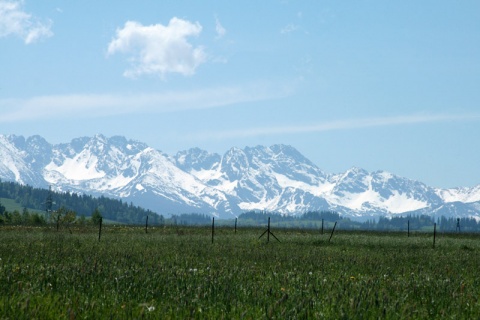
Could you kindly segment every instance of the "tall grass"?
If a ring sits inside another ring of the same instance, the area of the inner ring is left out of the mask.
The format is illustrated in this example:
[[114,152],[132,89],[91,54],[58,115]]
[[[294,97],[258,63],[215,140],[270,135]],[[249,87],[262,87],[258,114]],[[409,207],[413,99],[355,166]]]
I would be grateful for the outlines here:
[[236,234],[229,228],[218,228],[215,233],[215,243],[211,243],[210,228],[150,228],[147,235],[142,227],[106,227],[99,243],[96,229],[75,229],[72,233],[43,228],[0,228],[0,318],[22,319],[129,318],[264,318],[386,318],[391,319],[420,318],[480,318],[480,277],[478,271],[480,256],[480,240],[474,235],[439,235],[433,250],[431,234],[417,234],[408,238],[403,234],[338,232],[328,243],[329,235],[297,230],[282,230],[274,231],[281,241],[266,243],[265,238],[257,240],[263,229],[239,229]]

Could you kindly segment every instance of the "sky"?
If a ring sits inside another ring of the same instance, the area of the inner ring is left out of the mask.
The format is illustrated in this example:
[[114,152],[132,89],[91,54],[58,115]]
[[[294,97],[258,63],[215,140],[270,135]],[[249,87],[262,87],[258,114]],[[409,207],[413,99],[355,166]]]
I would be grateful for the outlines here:
[[143,142],[170,155],[194,147],[221,154],[234,147],[281,144],[291,145],[327,173],[341,173],[354,166],[371,171],[383,170],[439,188],[470,187],[480,184],[480,1],[372,1],[290,1],[286,0],[244,1],[147,0],[125,1],[72,1],[0,0],[0,134],[40,135],[53,144],[70,142],[74,138],[102,134],[108,137],[118,135]]

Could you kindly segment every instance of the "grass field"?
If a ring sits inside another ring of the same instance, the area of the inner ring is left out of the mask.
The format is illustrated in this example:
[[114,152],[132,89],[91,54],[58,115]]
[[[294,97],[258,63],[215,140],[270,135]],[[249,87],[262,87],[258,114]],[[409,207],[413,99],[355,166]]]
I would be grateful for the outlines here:
[[[24,208],[13,199],[4,198],[0,198],[0,204],[1,204],[5,207],[6,211],[12,212],[16,210],[21,213],[22,212]],[[43,215],[44,211],[32,209],[28,209],[30,211],[28,212],[42,213]]]
[[319,235],[318,231],[284,230],[273,231],[281,243],[272,238],[267,245],[266,237],[258,238],[264,229],[239,229],[235,235],[231,228],[217,228],[213,245],[210,228],[150,228],[148,234],[140,227],[106,226],[99,242],[97,229],[75,229],[56,232],[50,228],[0,227],[0,319],[97,319],[168,318],[251,319],[274,318],[389,319],[424,318],[478,319],[480,315],[480,235],[439,234],[433,249],[433,235],[418,233],[408,237],[403,233],[369,233],[340,231],[329,241],[330,234]]

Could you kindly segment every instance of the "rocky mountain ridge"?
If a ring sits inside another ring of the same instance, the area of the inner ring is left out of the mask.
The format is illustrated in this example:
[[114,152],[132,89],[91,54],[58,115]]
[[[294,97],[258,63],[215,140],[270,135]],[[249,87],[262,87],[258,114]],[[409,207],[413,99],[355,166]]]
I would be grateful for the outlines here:
[[179,152],[172,157],[143,143],[118,136],[108,138],[102,135],[74,139],[69,143],[53,145],[40,136],[25,137],[12,135],[0,135],[0,179],[40,187],[51,187],[58,191],[69,191],[124,199],[164,215],[183,213],[207,213],[226,218],[235,216],[247,210],[264,210],[293,215],[315,210],[334,210],[345,216],[360,219],[414,213],[433,214],[441,211],[451,216],[480,218],[480,185],[470,188],[441,189],[430,187],[418,181],[400,177],[384,171],[369,172],[355,167],[339,174],[326,173],[291,146],[281,145],[232,148],[222,155],[195,148]]

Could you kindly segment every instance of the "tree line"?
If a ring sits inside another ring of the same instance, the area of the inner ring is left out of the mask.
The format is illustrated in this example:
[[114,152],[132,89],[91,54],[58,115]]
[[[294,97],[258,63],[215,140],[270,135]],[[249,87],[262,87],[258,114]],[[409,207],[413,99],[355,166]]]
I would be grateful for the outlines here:
[[399,231],[405,230],[408,228],[413,231],[418,230],[424,230],[432,227],[436,222],[437,230],[445,232],[455,232],[459,231],[472,232],[480,231],[480,221],[478,221],[474,218],[470,217],[463,217],[461,218],[441,216],[436,219],[433,217],[426,215],[408,215],[406,216],[399,216],[390,218],[384,217],[380,217],[378,221],[370,220],[372,221],[367,221],[361,224],[361,228],[368,230],[376,230]]
[[[6,182],[0,180],[0,198],[5,198],[12,199],[23,208],[22,212],[7,212],[4,206],[0,204],[1,220],[5,223],[17,224],[21,222],[25,224],[34,221],[38,224],[50,222],[51,218],[44,214],[39,213],[38,211],[47,213],[47,200],[50,196],[52,200],[52,212],[62,212],[62,217],[64,212],[75,212],[76,219],[84,219],[98,213],[105,219],[116,221],[121,223],[132,224],[144,224],[148,215],[150,224],[163,224],[164,217],[151,211],[121,200],[104,197],[105,196],[95,197],[89,195],[70,192],[56,192],[45,189],[32,187],[14,182]],[[29,213],[29,209],[37,211]]]
[[[259,226],[267,224],[269,216],[272,222],[276,227],[315,229],[321,228],[323,221],[325,228],[330,227],[336,222],[338,222],[337,228],[347,230],[397,231],[423,231],[430,230],[436,222],[437,230],[443,232],[476,232],[480,231],[480,222],[473,218],[468,217],[458,218],[441,216],[436,219],[427,215],[412,215],[389,217],[380,217],[377,219],[372,219],[362,222],[356,221],[343,217],[338,213],[334,211],[310,211],[303,214],[295,216],[289,215],[281,215],[277,213],[270,213],[262,211],[252,211],[241,213],[237,218],[240,225],[245,226]],[[174,215],[169,219],[164,220],[166,224],[177,225],[208,225],[212,223],[212,215],[191,213],[189,214]],[[227,223],[229,225],[232,223],[220,220],[220,225]]]
[[27,208],[23,208],[22,212],[15,210],[12,212],[7,211],[4,206],[0,202],[0,226],[5,224],[10,225],[45,225],[47,222],[45,215],[33,212],[30,212]]
[[[178,215],[174,215],[168,219],[151,211],[121,200],[108,198],[103,196],[97,197],[71,192],[56,192],[45,189],[32,187],[14,182],[5,182],[0,180],[0,198],[12,199],[23,209],[19,210],[7,211],[0,201],[0,224],[27,225],[40,225],[49,223],[64,224],[96,222],[101,218],[127,224],[144,224],[148,215],[150,225],[162,225],[166,224],[183,225],[207,225],[211,223],[212,215],[191,213]],[[450,232],[458,231],[473,232],[480,231],[480,222],[473,218],[467,217],[457,218],[444,216],[436,218],[426,215],[385,217],[359,222],[343,217],[335,211],[310,211],[300,215],[283,215],[261,211],[248,211],[239,215],[238,219],[245,225],[266,225],[269,215],[277,225],[282,227],[319,228],[322,222],[329,223],[340,222],[338,228],[344,229],[401,231],[409,228],[413,231],[431,228],[435,222],[439,231]],[[51,212],[47,212],[47,198],[52,198],[53,205]]]

